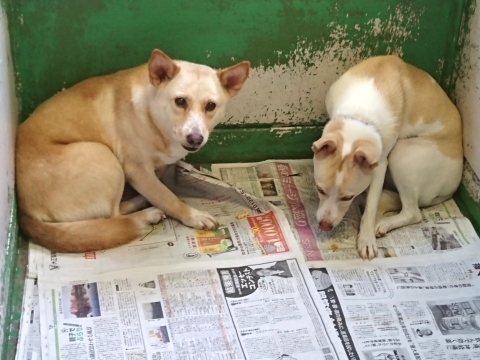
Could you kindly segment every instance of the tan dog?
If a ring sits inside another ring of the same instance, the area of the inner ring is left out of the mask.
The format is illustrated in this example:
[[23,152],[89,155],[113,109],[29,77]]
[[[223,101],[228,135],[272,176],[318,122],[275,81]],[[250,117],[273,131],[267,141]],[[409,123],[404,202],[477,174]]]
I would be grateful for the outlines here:
[[[212,129],[221,120],[227,101],[238,93],[248,76],[250,67],[247,61],[217,72],[206,66],[171,59],[159,50],[154,50],[148,64],[106,76],[86,80],[54,96],[41,105],[18,129],[16,148],[16,183],[21,213],[20,222],[23,229],[31,239],[54,251],[79,252],[110,248],[123,244],[147,234],[166,214],[181,221],[185,225],[200,229],[210,229],[217,226],[216,220],[207,213],[201,212],[181,202],[159,179],[167,167],[205,144]],[[126,180],[140,195],[128,201],[121,202]],[[154,206],[140,211],[150,204]]]
[[[370,259],[377,255],[376,237],[384,236],[389,230],[420,222],[422,218],[419,208],[440,203],[450,198],[460,184],[463,164],[462,127],[459,112],[439,85],[426,73],[404,62],[395,56],[372,57],[351,68],[332,85],[327,95],[326,104],[331,120],[325,127],[322,137],[313,144],[315,177],[320,199],[317,217],[321,229],[327,231],[339,224],[354,198],[369,187],[366,208],[361,220],[357,244],[360,255],[365,259]],[[402,209],[398,215],[381,219],[386,212]],[[381,191],[387,173],[386,187],[399,192]]]

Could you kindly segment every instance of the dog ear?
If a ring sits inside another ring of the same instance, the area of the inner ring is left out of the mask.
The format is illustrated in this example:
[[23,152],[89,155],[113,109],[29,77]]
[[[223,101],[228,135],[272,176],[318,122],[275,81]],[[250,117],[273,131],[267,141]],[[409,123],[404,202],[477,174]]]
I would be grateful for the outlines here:
[[235,96],[241,89],[244,83],[249,76],[250,66],[250,62],[244,61],[232,66],[224,69],[218,72],[217,75],[222,85],[230,96],[231,97]]
[[378,152],[375,148],[374,145],[369,142],[364,142],[358,146],[354,152],[353,157],[354,163],[359,166],[363,170],[372,170],[378,166],[378,161],[379,159]]
[[171,79],[180,71],[180,67],[175,64],[173,60],[160,50],[156,49],[152,52],[148,65],[150,81],[152,85],[157,86],[164,81],[167,81]]
[[313,143],[312,148],[312,150],[317,158],[322,159],[330,155],[334,154],[337,149],[337,143],[336,139],[326,136],[328,137],[323,137]]

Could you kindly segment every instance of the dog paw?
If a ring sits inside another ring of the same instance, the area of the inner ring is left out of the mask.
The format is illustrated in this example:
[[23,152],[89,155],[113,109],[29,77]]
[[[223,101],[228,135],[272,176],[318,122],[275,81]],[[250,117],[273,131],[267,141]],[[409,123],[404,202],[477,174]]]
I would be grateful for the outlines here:
[[389,227],[387,221],[384,220],[386,219],[382,219],[377,223],[375,233],[376,238],[380,238],[385,236],[389,230]]
[[219,224],[215,218],[211,215],[205,212],[200,211],[192,208],[190,215],[183,223],[186,225],[199,230],[208,230],[218,228]]
[[166,214],[162,211],[157,208],[153,207],[151,207],[141,211],[145,216],[146,221],[151,225],[156,224],[157,224],[162,220],[166,218]]
[[359,236],[357,239],[357,247],[360,257],[365,260],[371,260],[377,256],[378,254],[378,250],[376,242],[376,238],[373,236]]

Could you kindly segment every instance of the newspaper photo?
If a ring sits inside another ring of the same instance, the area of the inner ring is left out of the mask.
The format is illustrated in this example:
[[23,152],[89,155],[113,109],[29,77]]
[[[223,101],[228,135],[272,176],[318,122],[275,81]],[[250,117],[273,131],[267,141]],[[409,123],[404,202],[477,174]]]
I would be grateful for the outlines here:
[[[364,209],[365,195],[357,196],[341,223],[331,231],[325,232],[319,229],[316,216],[319,200],[313,175],[313,160],[274,160],[256,163],[212,164],[212,173],[221,180],[243,189],[247,192],[267,201],[283,210],[298,242],[302,248],[307,261],[355,259],[359,257],[356,245],[356,239],[359,229],[360,219]],[[385,258],[451,252],[459,254],[469,254],[473,248],[480,249],[480,241],[468,219],[463,216],[452,199],[444,203],[422,210],[423,221],[419,224],[413,225],[391,231],[385,237],[377,239],[379,258]]]
[[39,290],[44,297],[45,311],[40,314],[48,340],[48,359],[66,360],[115,359],[209,359],[265,359],[330,360],[343,358],[343,353],[338,354],[334,347],[342,348],[335,335],[331,341],[328,335],[334,333],[333,328],[325,328],[319,310],[326,311],[319,301],[313,281],[306,266],[298,259],[280,255],[272,255],[271,259],[259,262],[262,258],[218,262],[192,263],[188,270],[177,265],[166,268],[151,267],[140,270],[72,278],[44,278],[40,273]]
[[341,262],[315,262],[308,264],[319,295],[347,355],[346,359],[377,360],[469,360],[480,359],[480,260],[479,256],[458,258],[448,254],[443,257],[431,256],[411,258],[407,260],[393,259],[379,260],[375,265],[359,261]]
[[117,248],[80,254],[63,254],[51,252],[33,243],[29,251],[29,276],[34,277],[40,272],[55,274],[68,271],[75,272],[79,269],[83,272],[102,272],[139,267],[172,264],[185,261],[191,262],[235,259],[283,253],[290,251],[284,232],[292,233],[282,211],[263,199],[258,199],[241,190],[199,172],[187,164],[172,166],[164,181],[185,203],[200,210],[209,212],[221,223],[217,229],[207,231],[192,229],[171,218],[166,219],[154,226],[148,235],[129,244]]

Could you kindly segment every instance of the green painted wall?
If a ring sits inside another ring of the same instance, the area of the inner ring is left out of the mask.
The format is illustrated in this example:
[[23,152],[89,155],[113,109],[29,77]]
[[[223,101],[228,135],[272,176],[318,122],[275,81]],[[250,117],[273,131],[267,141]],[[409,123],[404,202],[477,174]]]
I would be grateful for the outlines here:
[[[251,60],[253,67],[252,74],[241,94],[233,101],[221,129],[215,131],[205,149],[187,160],[198,162],[252,161],[270,158],[305,158],[310,156],[310,142],[321,133],[321,125],[326,118],[323,100],[328,87],[346,68],[368,56],[395,52],[430,73],[451,96],[461,62],[460,54],[474,0],[249,0],[238,1],[216,0],[179,1],[155,0],[3,0],[9,16],[9,29],[16,79],[16,89],[20,104],[20,119],[24,120],[43,101],[62,89],[88,77],[109,73],[146,62],[153,47],[161,48],[173,57],[220,67],[227,66],[242,59]],[[272,130],[268,127],[298,126],[317,125],[317,127],[302,127],[291,130]],[[260,131],[252,131],[245,128],[266,128]]]
[[[348,67],[368,56],[395,53],[430,73],[451,96],[461,62],[460,51],[468,29],[466,25],[474,0],[153,0],[1,0],[8,13],[11,48],[16,78],[16,90],[20,105],[20,119],[24,120],[40,103],[59,91],[89,77],[109,73],[146,62],[153,48],[159,47],[173,57],[206,64],[217,68],[227,66],[244,59],[251,60],[253,67],[252,74],[244,89],[230,106],[221,129],[215,131],[206,147],[187,160],[194,162],[235,162],[263,160],[269,158],[307,158],[311,156],[310,145],[320,134],[326,118],[323,101],[328,86]],[[16,271],[9,261],[9,274],[16,273],[15,292],[9,296],[14,305],[5,328],[10,346],[3,346],[2,359],[12,359],[15,341],[15,325],[18,320],[25,262],[25,243],[22,244]],[[456,200],[480,232],[480,216],[477,205],[462,186],[457,193]],[[14,240],[8,251],[15,255],[16,244]],[[16,223],[12,222],[10,234],[16,234]]]
[[[240,59],[250,59],[255,69],[251,86],[228,114],[228,124],[260,126],[264,123],[286,125],[317,123],[324,120],[323,101],[322,95],[335,77],[351,64],[367,56],[395,52],[432,74],[446,89],[450,88],[456,40],[463,9],[469,0],[248,0],[238,1],[216,0],[179,1],[143,0],[128,1],[124,0],[5,0],[9,9],[11,41],[17,79],[17,92],[21,102],[21,118],[25,119],[38,104],[60,90],[88,77],[111,72],[146,62],[152,49],[157,46],[172,56],[217,67],[227,66]],[[266,107],[279,96],[268,96],[269,90],[283,96],[281,87],[288,84],[302,77],[296,93],[272,110]],[[300,87],[314,79],[313,84],[305,88]]]

